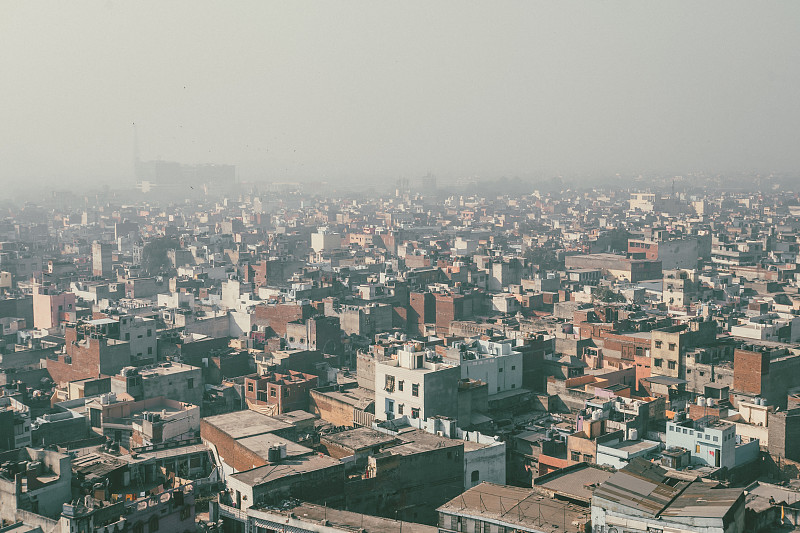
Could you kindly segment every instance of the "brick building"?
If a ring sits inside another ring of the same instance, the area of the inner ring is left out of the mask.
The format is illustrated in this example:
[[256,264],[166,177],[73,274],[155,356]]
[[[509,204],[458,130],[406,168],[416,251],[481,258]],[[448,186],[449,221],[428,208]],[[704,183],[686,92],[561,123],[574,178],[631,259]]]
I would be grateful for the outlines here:
[[103,335],[83,335],[74,326],[66,328],[64,352],[57,355],[57,360],[47,359],[47,369],[53,380],[57,383],[61,383],[96,377],[100,375],[113,375],[119,373],[122,368],[131,365],[131,354],[128,342],[108,338]]
[[304,321],[314,315],[318,311],[309,304],[291,303],[282,303],[284,304],[266,305],[260,305],[255,307],[254,314],[252,320],[253,325],[262,328],[270,328],[277,336],[284,337],[286,334],[286,327],[289,322],[300,321]]
[[318,382],[318,376],[290,370],[286,373],[270,372],[262,376],[255,375],[244,378],[245,398],[249,405],[267,407],[275,414],[279,414],[296,410],[307,410],[309,405],[309,396],[310,390],[316,387]]

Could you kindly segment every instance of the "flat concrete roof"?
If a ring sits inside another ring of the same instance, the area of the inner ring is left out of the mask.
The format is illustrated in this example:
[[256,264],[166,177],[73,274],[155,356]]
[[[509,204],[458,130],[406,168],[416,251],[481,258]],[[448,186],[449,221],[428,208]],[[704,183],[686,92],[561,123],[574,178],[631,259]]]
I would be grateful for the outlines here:
[[574,530],[573,522],[585,523],[590,520],[590,509],[573,504],[549,498],[530,489],[483,482],[463,493],[437,509],[440,512],[476,518],[480,520],[490,520],[521,528],[548,533],[559,533]]
[[314,391],[315,393],[324,395],[363,410],[371,403],[374,402],[374,392],[361,387],[356,387],[338,391]]
[[[400,533],[408,531],[418,533],[438,533],[438,527],[415,523],[403,522],[391,519],[335,509],[308,503],[302,503],[296,507],[288,509],[265,509],[252,512],[258,518],[263,513],[279,517],[277,521],[288,523],[290,527],[294,525],[295,520],[305,523],[311,522],[316,527],[324,520],[328,522],[332,528],[339,528],[343,531],[363,531],[367,533]],[[295,518],[288,517],[291,513]]]
[[252,410],[245,410],[203,418],[202,421],[212,425],[221,431],[227,434],[234,439],[239,439],[287,429],[293,427],[292,425]]
[[262,485],[277,480],[281,478],[336,466],[342,464],[341,462],[328,456],[320,454],[312,454],[303,456],[287,458],[276,464],[271,464],[245,471],[233,474],[230,476],[249,486],[255,486]]
[[283,438],[271,433],[264,434],[238,439],[237,442],[257,455],[267,461],[269,448],[276,445],[286,445],[286,457],[294,457],[313,453],[313,450]]
[[567,497],[587,502],[591,501],[592,494],[595,488],[610,478],[613,472],[587,463],[580,463],[545,475],[540,478],[534,479],[534,485]]
[[321,436],[321,440],[329,442],[344,449],[356,451],[370,447],[384,445],[394,442],[397,438],[391,435],[363,427],[337,433],[329,434]]
[[602,444],[598,444],[598,447],[603,446],[627,452],[632,454],[644,451],[659,446],[658,442],[646,440],[638,440],[634,441],[630,440],[626,440],[616,443]]

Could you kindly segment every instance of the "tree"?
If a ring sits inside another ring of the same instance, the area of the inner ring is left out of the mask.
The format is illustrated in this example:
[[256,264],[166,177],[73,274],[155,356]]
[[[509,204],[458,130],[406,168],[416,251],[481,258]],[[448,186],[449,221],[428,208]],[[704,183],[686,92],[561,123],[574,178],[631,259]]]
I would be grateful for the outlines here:
[[607,303],[620,302],[625,302],[626,300],[625,296],[620,293],[616,292],[611,289],[607,287],[603,286],[604,287],[597,287],[592,291],[592,295],[594,300],[603,302]]
[[148,242],[144,247],[142,251],[142,267],[148,274],[153,275],[169,270],[171,265],[167,253],[171,249],[180,248],[179,243],[175,238],[161,237]]

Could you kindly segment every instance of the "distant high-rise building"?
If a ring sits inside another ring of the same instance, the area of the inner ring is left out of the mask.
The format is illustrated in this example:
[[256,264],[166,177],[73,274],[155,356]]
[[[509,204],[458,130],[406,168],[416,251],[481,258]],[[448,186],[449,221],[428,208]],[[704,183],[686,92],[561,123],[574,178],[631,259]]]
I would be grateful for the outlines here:
[[109,277],[112,273],[112,245],[108,243],[94,242],[92,246],[92,270],[94,276]]

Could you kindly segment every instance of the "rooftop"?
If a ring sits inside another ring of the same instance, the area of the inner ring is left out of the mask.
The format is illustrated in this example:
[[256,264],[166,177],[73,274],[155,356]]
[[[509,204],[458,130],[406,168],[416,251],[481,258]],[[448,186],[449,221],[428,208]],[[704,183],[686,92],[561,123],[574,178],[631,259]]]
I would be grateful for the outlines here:
[[307,503],[302,503],[292,507],[282,507],[281,509],[267,508],[254,512],[255,516],[259,518],[262,513],[276,515],[282,517],[277,521],[288,522],[292,526],[292,519],[288,515],[294,515],[294,519],[304,521],[311,521],[317,524],[327,521],[329,527],[347,531],[370,533],[400,533],[404,531],[412,531],[418,533],[437,533],[437,527],[414,523],[402,522],[386,518],[360,514]]
[[535,479],[534,484],[554,493],[573,499],[590,502],[592,494],[595,488],[610,478],[613,471],[585,463],[579,463],[572,466],[558,470]]
[[529,489],[483,482],[438,508],[441,513],[466,516],[482,520],[491,520],[507,524],[511,527],[527,528],[545,533],[557,533],[576,529],[577,525],[584,524],[590,520],[590,512],[588,508],[549,498]]
[[323,391],[317,390],[316,393],[325,395],[362,410],[364,409],[374,401],[374,392],[362,387],[356,387],[338,391],[334,390],[330,391]]
[[219,430],[225,433],[234,439],[239,439],[287,429],[293,427],[292,425],[263,414],[250,410],[245,410],[203,418],[203,422],[210,424]]
[[356,451],[370,447],[388,444],[396,440],[394,436],[379,432],[368,428],[363,427],[337,433],[321,436],[322,439],[342,448]]
[[271,464],[259,467],[249,470],[237,473],[230,476],[249,486],[256,486],[266,484],[278,480],[282,478],[314,471],[336,466],[342,464],[341,462],[328,456],[321,454],[313,454],[296,457],[287,458],[276,464]]

